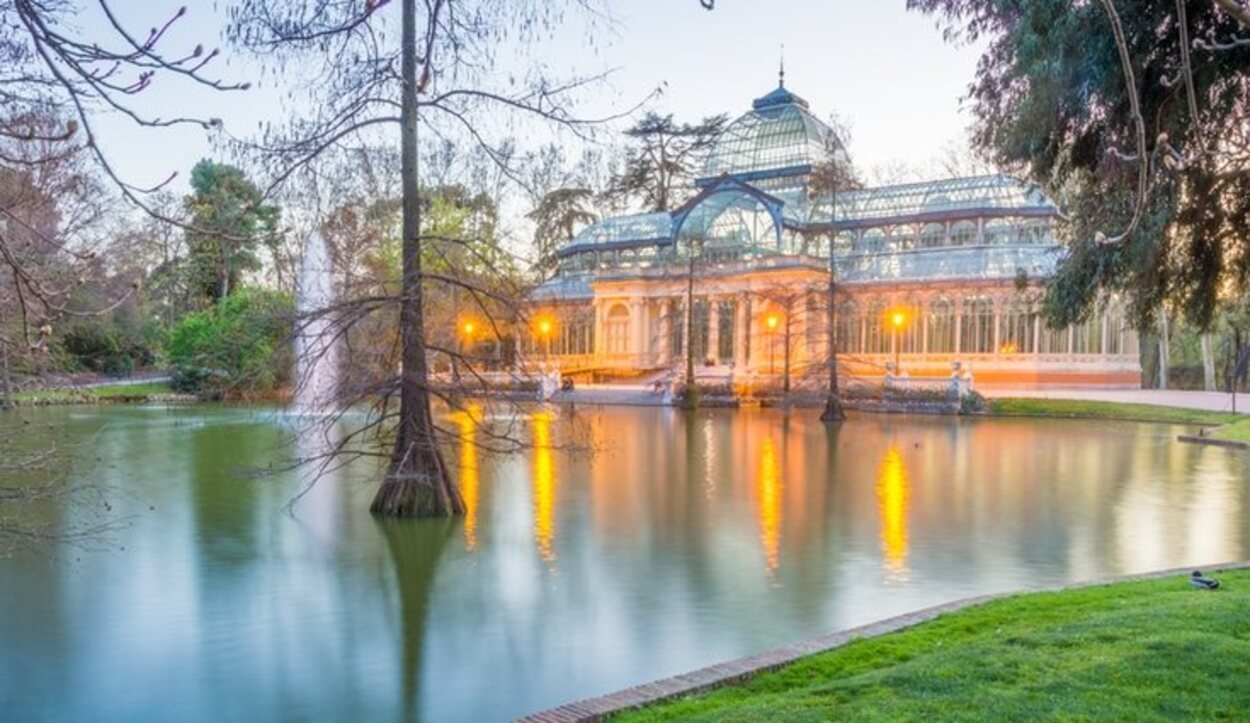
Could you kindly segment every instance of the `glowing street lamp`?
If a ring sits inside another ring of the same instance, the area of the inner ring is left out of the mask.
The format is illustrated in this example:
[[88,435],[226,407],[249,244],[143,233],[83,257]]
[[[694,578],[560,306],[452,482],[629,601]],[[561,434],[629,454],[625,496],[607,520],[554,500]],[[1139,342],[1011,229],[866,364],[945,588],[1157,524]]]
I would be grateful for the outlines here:
[[775,371],[774,357],[775,357],[774,351],[775,333],[780,321],[778,315],[774,313],[770,313],[766,317],[765,321],[770,333],[769,336],[769,350],[770,364],[769,373],[774,375]]
[[[459,327],[460,337],[458,341],[461,361],[467,360],[473,348],[474,336],[476,329],[475,323],[471,320],[465,320],[460,323]],[[459,382],[459,366],[456,360],[452,360],[452,371],[454,379]]]
[[900,374],[899,356],[900,356],[899,340],[898,336],[899,332],[906,324],[908,319],[905,311],[898,309],[891,313],[890,318],[890,322],[892,327],[894,352],[895,357],[894,362],[894,373],[896,377]]
[[544,355],[550,357],[550,350],[551,338],[554,328],[554,322],[548,317],[539,318],[536,328],[539,336],[544,341]]

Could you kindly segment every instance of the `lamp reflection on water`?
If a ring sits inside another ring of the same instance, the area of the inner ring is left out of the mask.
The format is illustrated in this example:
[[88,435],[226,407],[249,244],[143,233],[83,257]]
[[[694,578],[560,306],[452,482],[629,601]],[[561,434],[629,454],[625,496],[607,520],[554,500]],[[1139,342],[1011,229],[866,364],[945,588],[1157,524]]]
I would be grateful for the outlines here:
[[881,527],[881,535],[884,563],[887,570],[897,576],[907,572],[906,561],[908,548],[907,520],[909,500],[909,483],[906,465],[896,444],[887,450],[878,469],[876,490]]
[[551,427],[554,415],[549,410],[536,411],[531,417],[533,452],[533,496],[534,534],[540,554],[545,561],[551,562],[556,559],[553,546],[554,538],[554,521],[556,485],[551,437]]
[[778,570],[780,553],[782,480],[775,447],[771,437],[765,437],[761,447],[758,472],[756,482],[756,489],[760,527],[760,537],[766,564],[770,572]]
[[480,476],[476,438],[476,427],[481,417],[481,407],[477,404],[472,404],[455,415],[458,428],[460,444],[460,487],[465,506],[464,533],[467,550],[474,550],[477,543],[477,531],[479,500]]

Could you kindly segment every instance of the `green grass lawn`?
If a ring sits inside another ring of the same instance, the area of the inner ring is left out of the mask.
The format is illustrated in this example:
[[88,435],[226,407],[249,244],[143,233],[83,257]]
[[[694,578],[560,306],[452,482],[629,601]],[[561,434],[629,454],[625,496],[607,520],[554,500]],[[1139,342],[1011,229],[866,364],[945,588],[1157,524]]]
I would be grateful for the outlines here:
[[633,712],[613,720],[639,721],[1010,720],[1174,720],[1245,719],[1250,713],[1250,570],[1218,574],[1224,588],[1213,592],[1192,589],[1185,576],[1012,597],[952,613],[904,631],[854,642],[735,686]]
[[1244,442],[1250,443],[1250,417],[1243,417],[1239,421],[1227,424],[1219,428],[1214,434],[1215,437],[1226,440]]
[[1207,425],[1218,425],[1246,418],[1242,415],[1146,404],[1050,399],[1016,398],[997,398],[988,401],[988,412],[993,415],[1012,416],[1030,416],[1068,418],[1111,419],[1133,421]]

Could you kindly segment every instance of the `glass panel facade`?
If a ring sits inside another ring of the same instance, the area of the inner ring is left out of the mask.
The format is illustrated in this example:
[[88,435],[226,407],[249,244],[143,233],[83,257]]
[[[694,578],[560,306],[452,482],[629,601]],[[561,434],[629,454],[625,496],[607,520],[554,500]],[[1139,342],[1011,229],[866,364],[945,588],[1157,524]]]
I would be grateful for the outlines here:
[[733,360],[735,355],[735,341],[737,302],[733,301],[719,301],[718,306],[718,333],[717,356],[722,362]]
[[[923,325],[924,319],[920,305],[913,301],[907,301],[895,306],[891,315],[895,312],[902,312],[904,319],[904,323],[897,331],[898,349],[901,354],[918,354],[923,353],[924,330]],[[895,328],[891,318],[891,330]]]
[[935,354],[954,354],[956,350],[955,327],[955,304],[951,299],[944,297],[937,297],[929,302],[925,319],[927,326],[927,352]]
[[1089,319],[1073,327],[1072,346],[1072,354],[1097,354],[1101,353],[1103,322],[1102,314],[1096,314]]
[[862,353],[863,349],[861,332],[862,320],[859,307],[855,302],[847,301],[840,305],[838,309],[836,328],[836,336],[838,353],[855,354]]
[[1070,329],[1066,327],[1060,328],[1050,328],[1043,320],[1041,323],[1039,352],[1043,354],[1067,354],[1069,350],[1069,335]]
[[1004,305],[999,317],[998,353],[1003,355],[1030,354],[1035,353],[1034,338],[1034,324],[1037,316],[1032,303],[1026,300],[1015,300]]
[[605,321],[606,351],[611,354],[622,354],[630,351],[630,314],[628,308],[622,304],[615,304],[610,309]]
[[960,352],[964,354],[991,354],[994,350],[994,319],[992,302],[989,298],[982,296],[972,296],[964,299],[961,319]]
[[865,319],[865,352],[871,354],[887,354],[891,352],[890,337],[886,325],[886,317],[889,307],[885,300],[876,300],[871,305]]

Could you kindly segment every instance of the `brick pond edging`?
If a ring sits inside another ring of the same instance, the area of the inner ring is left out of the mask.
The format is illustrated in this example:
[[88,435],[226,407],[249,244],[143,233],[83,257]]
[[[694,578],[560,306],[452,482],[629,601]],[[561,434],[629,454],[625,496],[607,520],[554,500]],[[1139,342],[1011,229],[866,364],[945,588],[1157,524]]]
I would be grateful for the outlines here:
[[1207,436],[1179,435],[1177,439],[1181,442],[1201,445],[1214,446],[1232,449],[1245,450],[1250,450],[1250,443],[1233,440],[1228,440]]
[[819,636],[761,653],[714,665],[691,672],[635,686],[610,694],[569,703],[519,718],[520,723],[588,723],[601,721],[614,714],[681,697],[710,691],[727,685],[744,682],[754,676],[776,670],[811,655],[835,649],[855,640],[874,637],[906,629],[946,614],[995,600],[1033,593],[1058,592],[1071,589],[1161,578],[1185,574],[1196,568],[1217,572],[1250,568],[1250,561],[1207,566],[1185,567],[1121,576],[1047,588],[981,595],[949,602],[849,629]]

